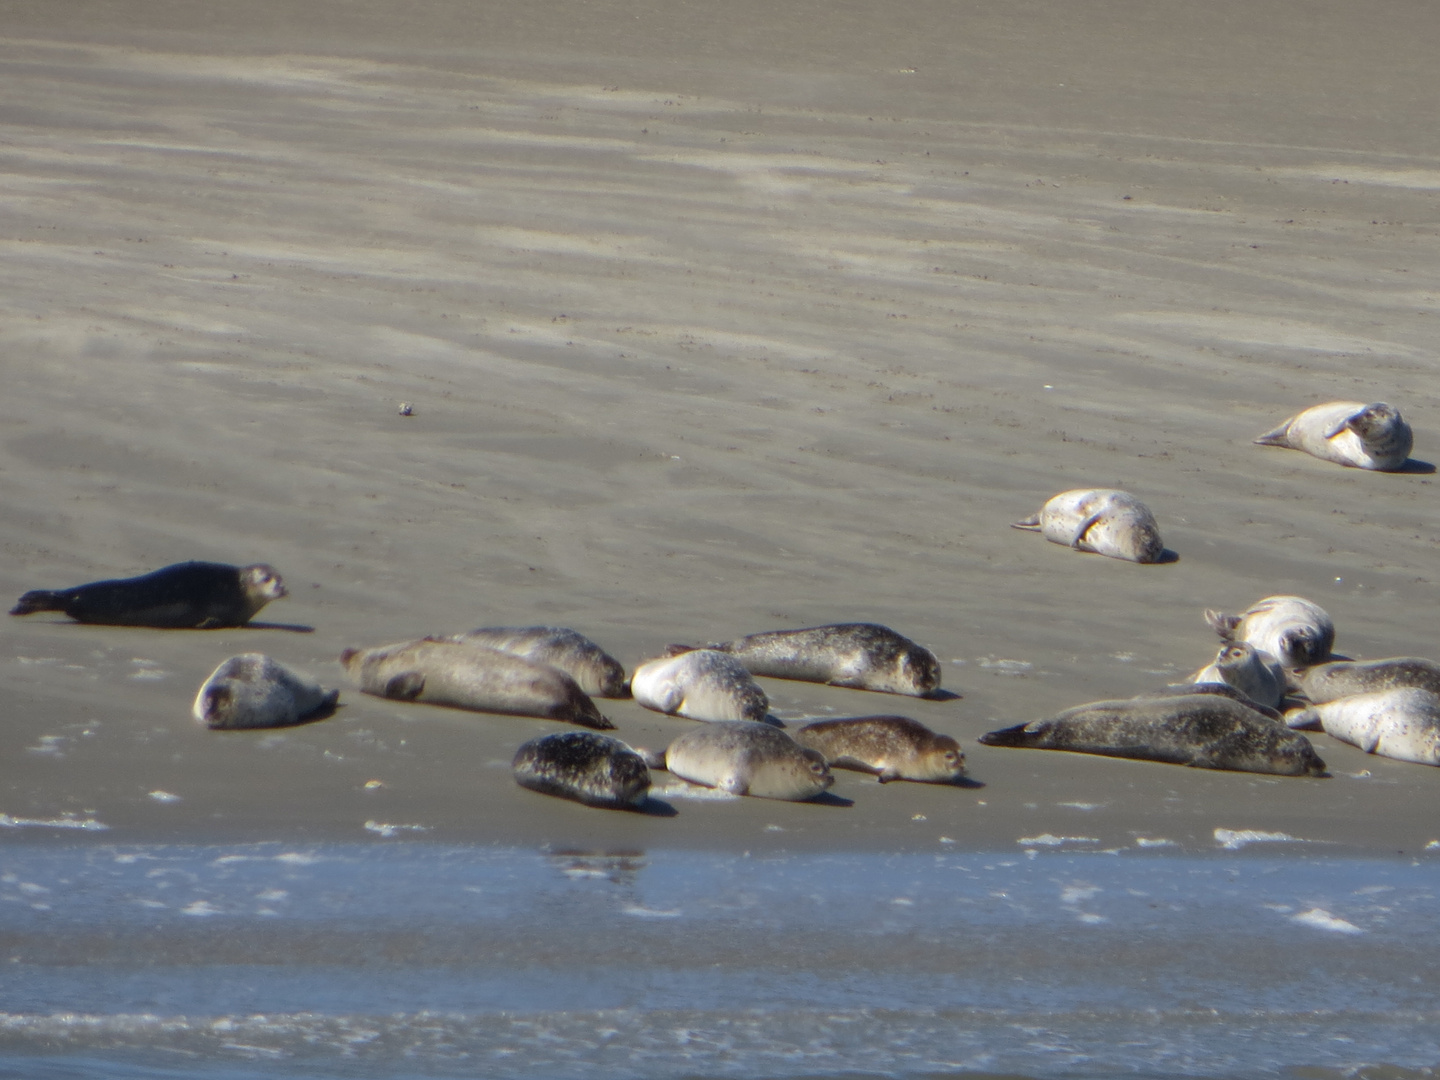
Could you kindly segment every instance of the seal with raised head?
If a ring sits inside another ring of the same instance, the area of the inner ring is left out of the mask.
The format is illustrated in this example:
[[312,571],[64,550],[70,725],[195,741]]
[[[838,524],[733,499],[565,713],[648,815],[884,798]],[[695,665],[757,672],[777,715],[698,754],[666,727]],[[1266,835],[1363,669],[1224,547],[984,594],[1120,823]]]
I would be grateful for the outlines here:
[[204,629],[238,627],[245,624],[269,602],[288,595],[279,574],[267,564],[240,566],[195,561],[171,565],[135,578],[100,581],[61,590],[33,590],[25,593],[9,613],[17,616],[46,611],[59,611],[81,623],[173,629],[186,628]]
[[201,686],[191,710],[196,719],[211,729],[230,730],[291,726],[328,713],[338,701],[339,690],[326,691],[311,677],[261,653],[246,653],[231,657],[221,663]]
[[590,806],[617,809],[635,809],[647,801],[651,777],[645,761],[633,749],[615,738],[590,732],[558,732],[530,740],[520,747],[512,762],[513,775],[520,786],[546,794],[575,800]]
[[1402,687],[1353,695],[1314,705],[1287,715],[1287,723],[1294,728],[1320,727],[1326,734],[1373,754],[1429,765],[1440,765],[1440,695],[1417,687]]
[[588,695],[609,698],[627,697],[627,681],[622,665],[591,640],[573,629],[547,626],[481,628],[454,635],[453,640],[485,646],[547,664],[567,672]]
[[366,649],[346,648],[339,660],[364,692],[389,699],[420,702],[484,712],[530,716],[558,720],[605,731],[614,727],[570,676],[558,669],[502,651],[442,638],[428,638]]
[[758,633],[727,642],[709,644],[705,647],[732,655],[753,675],[823,683],[844,687],[921,697],[929,696],[940,688],[940,663],[933,652],[886,626],[870,623],[849,623]]
[[822,754],[829,766],[846,768],[876,774],[880,783],[898,780],[929,782],[950,782],[965,774],[965,758],[957,741],[950,736],[938,734],[919,722],[905,716],[883,715],[823,720],[806,725],[793,733],[795,741]]
[[1144,564],[1160,562],[1165,550],[1154,515],[1139,499],[1125,491],[1110,489],[1075,489],[1055,495],[1047,501],[1039,512],[1012,524],[1013,528],[1040,531],[1048,541],[1083,551]]
[[1278,427],[1254,440],[1256,444],[1298,449],[1324,460],[1348,466],[1377,471],[1393,471],[1404,467],[1413,446],[1413,432],[1395,407],[1386,403],[1332,402],[1308,408],[1288,419]]
[[1335,661],[1297,670],[1293,676],[1300,690],[1311,702],[1319,704],[1345,697],[1407,687],[1413,687],[1440,694],[1440,663],[1418,657],[1398,657],[1368,661]]
[[1285,695],[1285,676],[1280,663],[1271,656],[1258,650],[1247,642],[1228,642],[1221,646],[1214,661],[1191,676],[1189,682],[1197,684],[1211,682],[1224,683],[1234,687],[1252,701],[1273,709],[1279,706]]
[[1326,767],[1305,737],[1229,697],[1205,694],[1166,698],[1145,698],[1097,702],[1066,710],[1055,717],[988,733],[979,739],[983,745],[1051,749],[1185,765],[1195,767],[1294,776],[1324,776]]
[[693,729],[671,742],[665,753],[666,768],[673,774],[690,782],[727,791],[732,794],[801,802],[819,795],[833,785],[833,778],[821,753],[801,746],[783,731],[769,725],[747,721],[721,721]]
[[631,692],[636,702],[655,711],[702,721],[766,721],[769,707],[767,695],[740,661],[726,653],[710,649],[691,649],[674,645],[670,654],[638,665],[631,676]]
[[1207,609],[1204,613],[1205,620],[1226,642],[1245,642],[1276,659],[1287,669],[1322,663],[1330,657],[1336,631],[1330,616],[1316,604],[1298,596],[1276,595],[1260,600],[1238,616]]

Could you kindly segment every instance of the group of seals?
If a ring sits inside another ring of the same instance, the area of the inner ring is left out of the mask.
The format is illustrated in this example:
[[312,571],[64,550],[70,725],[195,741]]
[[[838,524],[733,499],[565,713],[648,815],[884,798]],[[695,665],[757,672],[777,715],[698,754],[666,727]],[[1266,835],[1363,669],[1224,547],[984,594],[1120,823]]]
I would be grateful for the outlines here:
[[1364,662],[1336,661],[1298,670],[1293,677],[1299,691],[1311,704],[1287,713],[1286,722],[1293,728],[1315,728],[1370,753],[1423,764],[1440,765],[1440,664],[1423,658],[1401,657]]

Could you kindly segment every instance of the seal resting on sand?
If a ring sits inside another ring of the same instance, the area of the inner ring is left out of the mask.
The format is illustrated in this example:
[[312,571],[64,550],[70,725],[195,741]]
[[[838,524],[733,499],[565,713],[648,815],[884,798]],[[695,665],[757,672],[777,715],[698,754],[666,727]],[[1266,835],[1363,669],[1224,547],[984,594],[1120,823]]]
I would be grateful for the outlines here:
[[1286,688],[1284,673],[1279,661],[1244,641],[1227,643],[1221,646],[1214,661],[1191,676],[1190,683],[1220,682],[1234,687],[1255,702],[1273,709],[1279,706],[1284,697]]
[[1139,563],[1156,563],[1162,558],[1165,549],[1154,516],[1146,506],[1128,492],[1110,489],[1076,489],[1057,494],[1047,501],[1039,512],[1013,524],[1013,528],[1040,531],[1048,541],[1079,550]]
[[666,769],[684,780],[736,794],[800,802],[818,796],[834,783],[822,754],[801,746],[776,727],[749,721],[722,721],[698,727],[673,740],[665,752]]
[[1143,698],[1092,703],[1062,712],[1056,717],[987,733],[978,740],[984,745],[1051,749],[1179,764],[1194,767],[1293,776],[1324,776],[1326,767],[1306,738],[1225,695],[1198,694],[1167,698]]
[[530,716],[559,720],[605,731],[614,727],[570,676],[558,669],[505,652],[443,638],[428,638],[366,649],[347,648],[340,656],[341,663],[366,693],[397,700],[420,702],[484,712]]
[[622,665],[587,637],[570,628],[542,626],[482,628],[451,636],[454,640],[496,649],[553,666],[569,674],[586,694],[608,698],[627,697],[627,682]]
[[957,741],[950,736],[937,734],[923,724],[904,716],[885,715],[823,720],[801,727],[793,736],[796,742],[821,753],[829,766],[847,768],[876,774],[880,783],[898,780],[949,783],[965,773],[965,758]]
[[204,629],[238,627],[245,624],[269,602],[288,595],[279,573],[265,563],[238,567],[226,564],[193,561],[171,565],[135,578],[100,581],[61,590],[33,590],[25,593],[9,613],[18,616],[45,611],[60,611],[81,623],[173,629],[186,628]]
[[1395,407],[1386,403],[1332,402],[1311,407],[1288,419],[1278,427],[1254,440],[1256,444],[1298,449],[1323,460],[1368,470],[1391,471],[1400,469],[1407,461],[1413,445],[1413,432]]
[[1287,669],[1317,664],[1328,659],[1334,644],[1335,628],[1330,616],[1316,604],[1298,596],[1279,595],[1263,598],[1238,616],[1206,610],[1203,617],[1226,642],[1245,642],[1277,659]]
[[1428,765],[1440,765],[1440,697],[1431,691],[1414,687],[1402,687],[1340,698],[1287,714],[1287,724],[1297,728],[1319,726],[1326,734],[1373,754]]
[[246,653],[231,657],[220,664],[201,686],[193,705],[193,716],[211,729],[228,730],[290,726],[332,709],[338,700],[339,690],[325,691],[315,679],[260,653]]
[[702,721],[765,721],[768,714],[768,697],[741,662],[728,654],[710,649],[693,649],[674,645],[670,654],[638,665],[631,676],[631,692],[636,702],[655,711]]
[[705,647],[732,655],[753,675],[823,683],[844,687],[921,697],[929,696],[940,688],[940,663],[933,652],[885,626],[871,623],[847,623],[792,630],[763,632]]
[[1292,677],[1300,690],[1311,702],[1319,704],[1345,697],[1407,687],[1413,687],[1440,694],[1440,664],[1427,659],[1412,657],[1400,657],[1366,661],[1336,661],[1297,670]]
[[520,746],[512,762],[513,775],[520,786],[546,794],[575,800],[590,806],[619,809],[635,809],[646,802],[652,781],[646,763],[633,749],[615,738],[590,732],[559,732],[533,739]]

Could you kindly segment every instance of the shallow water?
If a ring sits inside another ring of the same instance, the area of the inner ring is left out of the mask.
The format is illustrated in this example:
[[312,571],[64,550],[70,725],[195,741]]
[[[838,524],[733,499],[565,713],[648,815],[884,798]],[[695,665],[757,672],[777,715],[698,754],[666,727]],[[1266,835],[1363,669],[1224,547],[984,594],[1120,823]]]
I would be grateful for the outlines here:
[[1248,849],[1205,857],[1148,852],[861,856],[542,852],[404,841],[333,845],[7,846],[0,881],[6,1007],[0,1019],[0,1076],[580,1076],[600,1067],[610,1076],[929,1076],[959,1073],[1038,1077],[1427,1075],[1440,1060],[1440,990],[1431,963],[1440,888],[1440,856],[1400,861],[1270,857]]

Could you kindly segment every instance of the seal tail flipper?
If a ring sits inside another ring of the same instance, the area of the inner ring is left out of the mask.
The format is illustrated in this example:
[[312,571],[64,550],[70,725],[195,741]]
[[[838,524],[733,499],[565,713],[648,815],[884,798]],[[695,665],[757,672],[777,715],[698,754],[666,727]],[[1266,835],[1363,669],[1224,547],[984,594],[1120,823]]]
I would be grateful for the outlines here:
[[410,671],[397,674],[389,679],[384,686],[382,696],[389,699],[412,701],[416,700],[423,691],[425,684],[425,677],[423,673],[418,671]]
[[1254,439],[1253,443],[1257,445],[1266,445],[1293,448],[1289,436],[1289,428],[1295,417],[1291,417],[1278,427]]
[[978,740],[982,745],[1009,747],[1033,747],[1039,745],[1039,733],[1029,730],[1030,724],[1023,723],[1011,727],[982,734]]
[[8,613],[13,616],[21,616],[44,611],[65,611],[66,599],[63,594],[47,590],[32,590],[23,594],[15,605]]
[[1306,707],[1288,711],[1284,715],[1284,722],[1288,728],[1298,730],[1323,730],[1320,715],[1314,708]]
[[1012,528],[1036,531],[1041,530],[1040,513],[1035,513],[1021,520],[1011,524]]
[[1238,616],[1224,614],[1207,608],[1204,612],[1205,620],[1223,640],[1229,641],[1233,639],[1234,632],[1240,621]]

